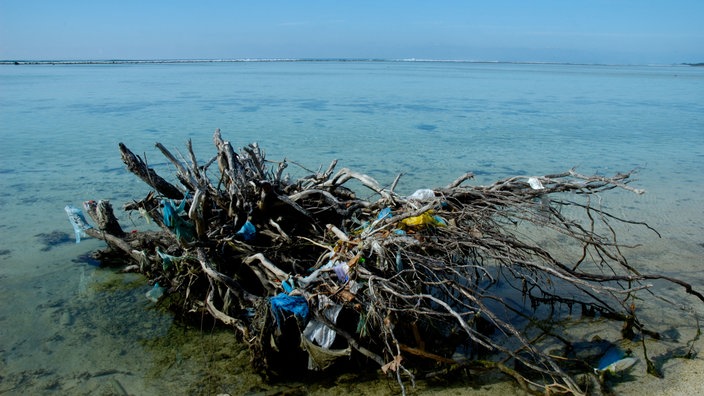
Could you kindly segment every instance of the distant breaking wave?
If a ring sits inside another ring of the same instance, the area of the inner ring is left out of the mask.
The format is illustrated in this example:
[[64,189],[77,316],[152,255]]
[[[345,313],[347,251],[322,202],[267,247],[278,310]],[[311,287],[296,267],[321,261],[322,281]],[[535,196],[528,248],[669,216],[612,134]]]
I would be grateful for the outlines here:
[[[448,59],[414,58],[391,59],[381,58],[234,58],[230,59],[117,59],[95,60],[0,60],[0,65],[106,65],[129,64],[178,64],[201,63],[228,63],[251,62],[419,62],[452,63],[493,64],[523,64],[586,65],[619,65],[617,64],[577,63],[567,62],[514,61],[484,60]],[[650,65],[652,66],[700,66],[704,64],[681,63],[680,64]]]

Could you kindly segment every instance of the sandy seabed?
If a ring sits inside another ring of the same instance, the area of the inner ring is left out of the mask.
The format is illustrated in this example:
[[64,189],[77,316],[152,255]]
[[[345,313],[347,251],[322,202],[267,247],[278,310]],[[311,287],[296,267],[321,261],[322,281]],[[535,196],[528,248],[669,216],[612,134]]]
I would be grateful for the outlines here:
[[[249,351],[236,341],[232,332],[217,330],[205,319],[201,328],[189,328],[175,324],[172,317],[156,308],[143,295],[149,288],[141,276],[120,274],[82,264],[74,264],[70,283],[58,275],[37,278],[3,275],[6,286],[0,292],[3,301],[14,305],[14,314],[9,310],[1,317],[0,372],[0,394],[145,395],[169,394],[210,395],[326,395],[342,393],[360,395],[397,395],[399,391],[395,379],[362,377],[352,373],[340,375],[313,383],[266,383],[249,367]],[[642,358],[624,378],[615,378],[609,382],[615,395],[690,395],[703,393],[704,360],[673,358],[662,363],[663,379],[648,375]],[[464,379],[452,383],[437,381],[418,381],[415,388],[406,389],[409,395],[500,395],[525,393],[512,382],[493,377],[474,382]],[[672,345],[653,341],[648,343],[648,354],[655,359],[668,353]],[[66,271],[57,269],[57,275]],[[702,347],[696,343],[695,351]]]

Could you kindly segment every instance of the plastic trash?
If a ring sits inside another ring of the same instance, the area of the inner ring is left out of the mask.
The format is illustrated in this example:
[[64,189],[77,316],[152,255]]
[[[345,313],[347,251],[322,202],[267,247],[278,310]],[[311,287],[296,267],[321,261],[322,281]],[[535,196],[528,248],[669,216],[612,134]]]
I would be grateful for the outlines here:
[[249,241],[253,239],[255,237],[256,233],[256,227],[248,220],[247,220],[240,229],[236,233],[236,234],[241,236],[245,241]]
[[339,281],[343,283],[347,282],[349,279],[348,272],[349,274],[349,265],[346,263],[338,263],[334,268],[334,272],[335,272],[337,276]]
[[392,217],[392,212],[390,207],[387,207],[383,209],[378,213],[377,220],[381,220],[383,219]]
[[157,281],[152,288],[146,294],[146,298],[155,303],[163,296],[165,288],[161,287]]
[[151,220],[146,209],[141,207],[140,206],[139,211],[140,215],[144,218],[147,224],[151,224]]
[[439,226],[447,226],[447,222],[442,218],[436,215],[433,216],[433,217],[436,222],[436,225]]
[[285,293],[280,293],[277,295],[270,298],[270,304],[276,320],[279,330],[285,319],[285,313],[293,314],[298,319],[303,321],[307,319],[309,312],[308,304],[305,297],[299,295],[291,296]]
[[334,350],[332,349],[319,347],[305,337],[301,337],[301,347],[308,352],[309,356],[308,367],[309,370],[314,371],[324,370],[334,364],[336,360],[345,357],[349,357],[351,354],[351,348],[348,344],[347,348]]
[[544,187],[541,182],[537,177],[529,177],[528,180],[528,182],[532,189],[537,190],[544,189]]
[[616,346],[612,345],[612,346],[608,348],[604,354],[600,359],[598,363],[598,370],[602,370],[609,365],[625,357],[625,353],[621,349]]
[[161,200],[162,211],[163,215],[163,222],[167,227],[171,227],[173,224],[174,218],[176,215],[175,209],[172,204],[170,200]]
[[172,200],[161,200],[161,203],[163,215],[163,221],[166,226],[172,228],[172,229],[178,238],[186,240],[193,240],[194,236],[194,228],[192,224],[180,217],[180,213],[184,212],[188,194],[187,193],[181,202],[178,207],[174,207],[174,204]]
[[603,355],[598,364],[598,367],[593,370],[598,374],[609,373],[614,374],[628,370],[631,367],[639,360],[636,357],[628,356],[618,347],[612,347]]
[[162,260],[162,266],[163,270],[166,270],[174,264],[179,261],[185,258],[183,257],[175,256],[164,253],[157,249],[156,251],[159,256]]
[[[336,332],[328,327],[324,324],[316,320],[311,320],[307,325],[303,332],[303,334],[307,339],[316,343],[323,348],[329,348],[333,343],[335,339]],[[342,307],[338,307],[338,314]]]
[[293,278],[290,278],[286,280],[281,282],[282,286],[284,290],[287,294],[292,292],[296,287],[294,283]]
[[409,217],[405,219],[401,220],[401,223],[407,227],[435,226],[446,226],[445,221],[438,217],[434,215],[432,210],[429,210],[418,216]]
[[[316,319],[312,319],[306,326],[301,337],[301,345],[309,354],[308,368],[311,370],[323,370],[329,367],[338,359],[344,357],[349,357],[351,353],[351,348],[349,345],[344,349],[330,349],[335,341],[336,335],[335,331]],[[328,297],[324,295],[320,295],[318,299],[318,306],[327,320],[335,324],[343,307],[335,303]]]
[[383,220],[387,218],[392,218],[392,211],[390,207],[386,207],[379,211],[376,219],[372,222],[366,221],[362,223],[359,227],[355,229],[355,232],[369,231],[375,227],[379,223]]
[[599,371],[602,372],[607,372],[613,374],[619,373],[627,370],[635,364],[639,360],[635,357],[626,357],[610,364]]
[[174,206],[174,201],[162,199],[161,202],[163,209],[164,224],[169,227],[173,227],[176,226],[176,222],[180,219],[179,215],[185,211],[185,205],[187,201],[188,195],[188,191],[177,207]]
[[75,235],[76,243],[80,243],[81,237],[86,237],[85,230],[91,228],[87,223],[83,215],[81,210],[71,205],[66,205],[65,210],[68,216],[69,220],[73,227]]
[[435,194],[433,190],[431,189],[420,189],[418,190],[417,190],[412,194],[407,197],[409,200],[426,201],[430,200],[435,198]]
[[[302,334],[309,340],[316,343],[321,347],[327,349],[331,347],[335,339],[336,332],[321,322],[314,319],[312,319],[307,325]],[[342,309],[342,306],[334,303],[327,297],[320,295],[319,306],[324,306],[323,312],[324,316],[332,323],[336,323],[338,316]]]

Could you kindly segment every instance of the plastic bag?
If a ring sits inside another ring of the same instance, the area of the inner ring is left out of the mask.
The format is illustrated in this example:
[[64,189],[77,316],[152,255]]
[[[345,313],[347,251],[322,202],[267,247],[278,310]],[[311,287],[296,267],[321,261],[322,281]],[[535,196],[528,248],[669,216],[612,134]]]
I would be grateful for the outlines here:
[[594,369],[596,373],[603,373],[607,372],[613,374],[627,370],[636,363],[637,363],[638,359],[631,356],[626,356],[624,351],[617,347],[612,347],[603,355],[598,364],[598,367]]
[[295,296],[291,296],[285,293],[282,293],[270,298],[271,309],[276,319],[277,325],[280,330],[282,322],[285,320],[284,315],[285,312],[291,313],[300,320],[306,320],[309,313],[308,303],[305,297],[299,295]]
[[346,263],[338,263],[334,268],[334,272],[335,272],[337,276],[339,281],[343,283],[347,282],[349,279],[348,273],[349,271],[349,265]]
[[241,236],[242,237],[244,241],[249,241],[253,239],[255,237],[256,233],[256,229],[254,225],[248,220],[247,220],[241,228],[236,233],[236,234]]
[[544,189],[544,187],[541,182],[537,177],[530,177],[529,179],[528,177],[528,182],[532,189],[537,190]]
[[409,217],[405,219],[401,220],[401,223],[407,227],[437,226],[446,226],[446,222],[439,217],[434,215],[432,210],[429,210],[418,216]]
[[[307,325],[302,334],[309,340],[316,343],[323,348],[327,349],[331,347],[335,339],[336,332],[324,324],[314,319],[312,319]],[[324,296],[320,296],[319,305],[324,306],[323,313],[325,317],[333,323],[336,323],[338,316],[342,309],[342,306],[334,303],[328,298]]]
[[431,189],[420,189],[418,190],[417,190],[412,194],[407,197],[408,199],[422,201],[427,201],[435,198],[435,194],[433,190]]
[[88,225],[83,215],[81,210],[71,205],[68,205],[64,208],[67,214],[70,222],[74,230],[76,243],[80,243],[81,237],[86,237],[85,230],[93,227]]
[[161,201],[163,216],[163,221],[166,226],[171,228],[178,238],[190,241],[194,239],[194,228],[193,224],[181,218],[180,214],[184,212],[188,194],[184,198],[181,202],[178,207],[175,207],[173,200],[162,199]]
[[391,218],[392,216],[392,211],[390,207],[386,207],[379,212],[377,216],[377,220],[381,220],[387,218]]
[[158,282],[154,284],[153,288],[148,291],[145,296],[151,301],[155,303],[163,296],[165,288],[161,287]]

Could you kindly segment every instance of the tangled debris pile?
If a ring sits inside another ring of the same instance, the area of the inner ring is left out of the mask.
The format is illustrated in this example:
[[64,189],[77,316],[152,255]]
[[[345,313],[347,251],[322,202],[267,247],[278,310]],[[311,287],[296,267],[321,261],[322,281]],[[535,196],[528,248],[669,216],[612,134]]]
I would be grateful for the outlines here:
[[[444,188],[419,190],[406,197],[394,192],[400,177],[387,189],[370,177],[345,168],[335,172],[336,163],[295,181],[284,175],[288,162],[269,162],[255,143],[236,152],[217,130],[213,139],[218,153],[205,163],[198,162],[189,141],[187,157],[176,157],[161,144],[155,145],[175,167],[179,186],[169,183],[121,143],[122,158],[129,170],[154,188],[144,199],[127,204],[125,210],[137,211],[160,227],[159,231],[124,233],[107,201],[87,201],[83,207],[97,225],[93,229],[75,208],[66,207],[79,239],[82,232],[107,241],[108,248],[96,254],[104,261],[117,260],[146,275],[155,286],[148,296],[183,312],[207,312],[223,323],[233,327],[250,347],[254,367],[271,376],[303,366],[310,370],[325,370],[334,365],[373,364],[386,374],[395,377],[403,394],[415,378],[458,370],[492,370],[509,375],[528,391],[582,394],[586,385],[575,378],[575,359],[547,352],[544,346],[554,342],[568,352],[577,341],[540,321],[559,320],[555,310],[538,318],[538,306],[578,306],[583,315],[600,315],[622,325],[625,338],[650,334],[632,306],[637,294],[650,288],[644,281],[660,278],[679,285],[703,302],[704,296],[684,282],[663,276],[642,274],[627,262],[611,223],[645,224],[621,219],[592,204],[591,196],[614,188],[643,193],[629,186],[631,172],[610,177],[579,175],[575,170],[537,177],[517,176],[486,186],[466,186],[472,174],[464,174]],[[564,252],[549,251],[536,240],[542,232],[561,235]],[[635,361],[628,357],[590,373],[595,364],[584,362],[580,370],[592,376]],[[364,199],[344,184],[355,180],[377,200]]]

